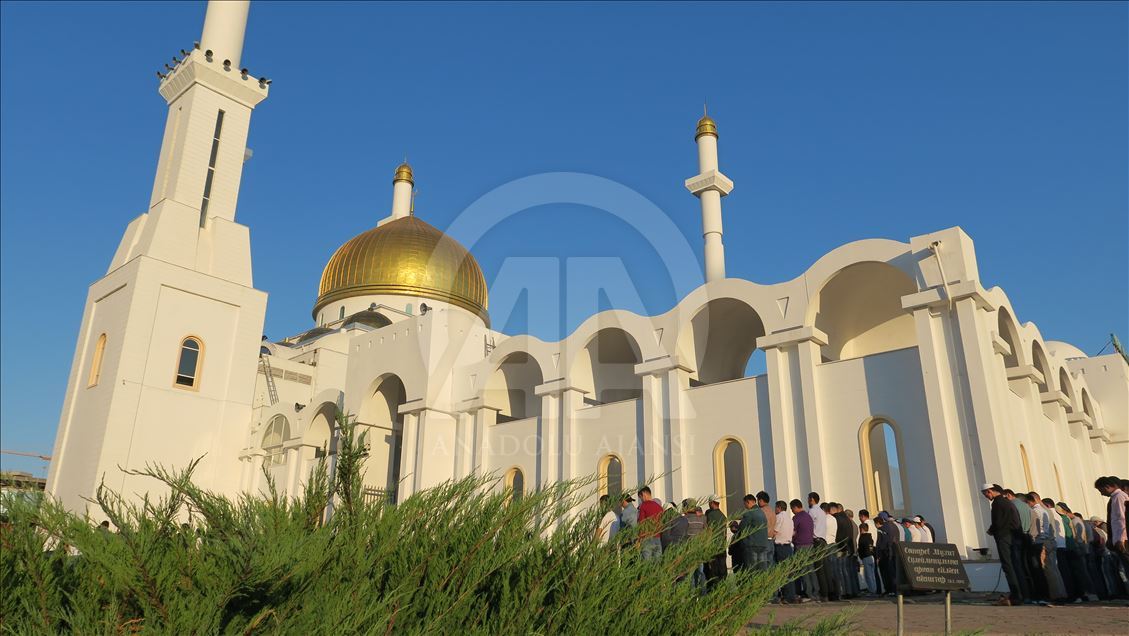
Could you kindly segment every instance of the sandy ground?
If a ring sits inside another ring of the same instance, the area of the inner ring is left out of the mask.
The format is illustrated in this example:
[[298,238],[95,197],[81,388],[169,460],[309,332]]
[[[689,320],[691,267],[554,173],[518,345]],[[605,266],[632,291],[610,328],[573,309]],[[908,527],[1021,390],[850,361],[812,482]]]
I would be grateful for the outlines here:
[[[1108,634],[1122,636],[1129,634],[1129,602],[1119,601],[1078,605],[1040,607],[1036,606],[998,607],[983,595],[954,595],[952,609],[953,633],[1010,634]],[[891,634],[896,632],[896,604],[893,599],[857,600],[846,602],[794,605],[771,605],[762,610],[753,624],[758,626],[779,625],[797,620],[814,622],[821,617],[844,611],[851,613],[852,633],[867,634]],[[944,630],[943,594],[934,594],[920,597],[906,597],[904,622],[906,634],[942,634]]]

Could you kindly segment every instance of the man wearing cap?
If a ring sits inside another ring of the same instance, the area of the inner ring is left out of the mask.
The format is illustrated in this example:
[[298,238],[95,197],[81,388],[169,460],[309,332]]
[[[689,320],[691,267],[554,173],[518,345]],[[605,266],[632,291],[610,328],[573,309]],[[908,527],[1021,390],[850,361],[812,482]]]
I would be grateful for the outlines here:
[[620,530],[637,527],[638,522],[638,510],[634,504],[635,500],[630,494],[625,494],[621,502],[620,523]]
[[935,542],[931,530],[924,525],[924,519],[919,515],[912,517],[913,523],[917,530],[920,536],[920,541],[931,543]]
[[720,509],[720,497],[716,495],[710,495],[708,503],[708,509],[705,514],[705,519],[708,530],[716,536],[717,551],[705,565],[708,586],[712,588],[719,581],[725,578],[727,573],[726,554],[727,541],[726,528],[726,516]]
[[991,523],[987,531],[995,540],[999,559],[1010,590],[1010,597],[1002,597],[997,604],[1006,606],[1023,603],[1029,599],[1029,593],[1026,587],[1026,582],[1018,578],[1012,561],[1014,532],[1021,528],[1019,517],[1016,509],[1003,495],[1003,488],[998,485],[986,483],[982,487],[981,492],[991,503]]
[[903,517],[900,521],[904,540],[908,542],[920,542],[920,533],[918,532],[911,519],[907,517]]
[[900,537],[895,524],[888,512],[881,510],[875,521],[877,529],[875,548],[875,553],[878,570],[882,583],[883,593],[890,595],[895,593],[896,587],[896,580],[895,559],[897,558],[895,545],[899,542]]

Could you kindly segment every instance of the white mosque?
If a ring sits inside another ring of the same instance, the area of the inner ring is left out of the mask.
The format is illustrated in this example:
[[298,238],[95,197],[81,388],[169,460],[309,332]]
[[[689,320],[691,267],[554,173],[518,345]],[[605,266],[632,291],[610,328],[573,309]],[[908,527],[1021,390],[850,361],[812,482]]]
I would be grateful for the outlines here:
[[[107,272],[89,288],[50,469],[47,491],[75,511],[84,511],[100,482],[134,497],[155,487],[152,481],[122,473],[154,462],[179,467],[201,456],[197,482],[227,495],[262,490],[268,472],[282,491],[297,493],[321,457],[333,468],[337,412],[350,414],[368,434],[367,493],[398,500],[449,479],[493,471],[516,490],[598,472],[601,490],[617,491],[659,475],[650,487],[665,501],[720,492],[730,513],[743,493],[764,489],[782,498],[802,497],[811,489],[853,508],[921,514],[975,563],[989,520],[978,486],[985,481],[1032,489],[1093,515],[1106,509],[1091,484],[1098,474],[1129,474],[1129,364],[1118,354],[1090,357],[1068,343],[1045,340],[1034,323],[1021,323],[1003,289],[983,287],[972,239],[957,227],[900,240],[870,239],[849,243],[822,256],[792,280],[766,285],[725,276],[721,202],[734,186],[718,167],[718,126],[708,115],[697,124],[698,174],[685,181],[702,210],[706,281],[665,314],[647,317],[620,310],[597,312],[560,343],[491,330],[486,279],[470,252],[412,211],[413,170],[402,164],[393,175],[391,213],[375,227],[347,241],[328,259],[312,309],[312,329],[277,342],[262,340],[267,294],[253,287],[248,229],[234,220],[251,112],[268,94],[270,80],[253,77],[240,65],[248,1],[211,1],[200,42],[158,84],[169,109],[149,210],[129,223]],[[763,352],[767,373],[746,377],[747,362],[757,349]]]

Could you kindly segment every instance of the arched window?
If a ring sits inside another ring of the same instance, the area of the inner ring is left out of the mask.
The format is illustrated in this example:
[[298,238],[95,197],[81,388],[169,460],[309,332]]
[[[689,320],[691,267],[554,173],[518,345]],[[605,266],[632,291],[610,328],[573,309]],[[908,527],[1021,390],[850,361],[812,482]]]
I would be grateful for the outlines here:
[[1065,408],[1067,413],[1074,413],[1075,409],[1074,406],[1075,398],[1068,372],[1065,367],[1061,367],[1059,374],[1059,390],[1064,394],[1067,399],[1067,404]]
[[264,346],[260,346],[260,356],[267,355],[271,355],[271,351],[269,347]]
[[1084,387],[1080,392],[1083,412],[1090,417],[1093,422],[1095,420],[1095,416],[1091,402],[1088,393]]
[[715,449],[715,481],[723,511],[727,516],[737,514],[743,507],[743,499],[748,491],[746,479],[745,452],[740,442],[731,438],[727,438],[720,441]]
[[623,479],[623,468],[621,459],[614,455],[607,455],[601,461],[598,468],[599,480],[599,495],[607,495],[613,499],[620,496],[624,492]]
[[522,500],[524,493],[524,475],[520,468],[514,467],[507,474],[505,485],[506,489],[510,491],[509,496],[509,500],[516,503]]
[[194,337],[186,337],[181,344],[174,385],[185,388],[199,388],[200,373],[203,351],[203,346],[200,340]]
[[88,378],[88,387],[92,387],[98,385],[107,339],[107,335],[103,332],[99,337],[96,343],[93,355]]
[[1013,368],[1019,366],[1019,346],[1020,342],[1014,321],[1006,308],[1000,307],[998,310],[998,315],[997,328],[999,337],[1009,346],[1010,350],[1007,354],[1003,355],[1003,359],[1005,368]]
[[289,439],[290,435],[289,422],[285,416],[278,414],[270,419],[263,435],[262,442],[262,448],[268,452],[264,462],[276,465],[284,464],[286,460],[285,452],[282,447],[283,443]]
[[1020,444],[1019,447],[1026,483],[1027,490],[1030,492],[1035,490],[1032,478],[1028,456],[1024,445]]
[[865,478],[867,502],[871,510],[886,510],[896,517],[904,516],[910,512],[909,496],[905,489],[905,465],[900,450],[901,446],[898,431],[891,422],[885,419],[873,419],[864,424],[860,432],[860,442]]
[[339,315],[339,319],[343,320],[345,317],[345,307],[343,304],[340,308]]

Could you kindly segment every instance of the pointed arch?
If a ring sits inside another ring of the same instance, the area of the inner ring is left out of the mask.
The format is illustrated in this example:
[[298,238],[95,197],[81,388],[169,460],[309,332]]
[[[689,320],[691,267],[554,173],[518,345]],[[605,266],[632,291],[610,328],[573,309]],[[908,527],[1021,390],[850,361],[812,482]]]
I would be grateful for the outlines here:
[[622,458],[613,453],[605,456],[600,460],[597,467],[598,483],[598,494],[607,495],[611,498],[619,497],[624,491],[623,471],[624,467]]
[[810,302],[807,323],[827,334],[828,344],[821,349],[824,362],[860,357],[915,346],[917,342],[915,325],[911,314],[901,307],[901,297],[918,292],[915,281],[902,270],[885,262],[868,261],[852,264],[838,271],[827,280]]
[[504,358],[492,374],[485,388],[484,400],[486,405],[498,410],[498,421],[503,422],[541,415],[541,397],[536,395],[535,388],[544,382],[542,370],[536,359],[525,351],[512,352]]
[[588,392],[585,402],[598,404],[642,398],[642,379],[635,374],[635,366],[643,361],[637,341],[624,329],[617,327],[605,327],[596,332],[576,355],[570,367],[570,379],[575,386]]
[[763,321],[754,308],[745,302],[736,298],[724,297],[711,300],[699,308],[690,320],[681,326],[678,338],[678,352],[688,362],[692,361],[695,370],[691,375],[691,385],[711,384],[744,377],[751,358],[756,350],[756,340],[766,333]]
[[1059,372],[1059,390],[1067,397],[1066,412],[1069,414],[1075,411],[1076,400],[1069,374],[1065,367],[1060,367]]
[[1002,357],[1006,368],[1013,368],[1020,365],[1020,359],[1021,352],[1020,347],[1021,341],[1016,323],[1014,319],[1007,308],[1001,306],[997,311],[998,316],[997,325],[998,336],[1009,346],[1010,351]]
[[394,374],[384,374],[373,380],[362,400],[356,422],[363,427],[358,431],[364,434],[369,454],[365,461],[364,485],[368,488],[382,489],[386,491],[392,503],[396,503],[398,499],[396,495],[402,471],[403,416],[398,409],[406,402],[406,388],[400,377]]
[[290,439],[290,426],[289,421],[283,414],[276,414],[267,423],[261,441],[261,446],[267,454],[263,462],[275,465],[282,465],[286,463],[286,454],[283,448],[283,444]]
[[722,510],[727,516],[733,515],[742,509],[743,498],[748,492],[746,449],[742,441],[735,437],[724,437],[716,445],[714,451],[714,465],[716,494],[720,499]]
[[525,494],[525,475],[520,467],[514,466],[507,471],[505,476],[504,485],[507,492],[507,502],[520,502]]
[[876,416],[866,420],[860,428],[859,439],[867,502],[872,510],[885,510],[898,517],[908,514],[912,509],[907,477],[902,438],[900,429],[891,419],[881,416]]
[[1033,341],[1031,346],[1032,364],[1040,373],[1042,378],[1038,383],[1040,393],[1044,393],[1048,391],[1050,386],[1052,386],[1052,379],[1049,375],[1050,366],[1047,357],[1043,348],[1038,341]]

